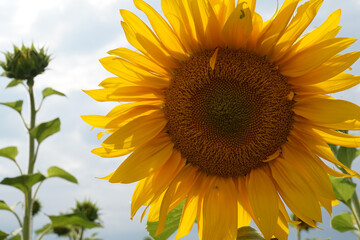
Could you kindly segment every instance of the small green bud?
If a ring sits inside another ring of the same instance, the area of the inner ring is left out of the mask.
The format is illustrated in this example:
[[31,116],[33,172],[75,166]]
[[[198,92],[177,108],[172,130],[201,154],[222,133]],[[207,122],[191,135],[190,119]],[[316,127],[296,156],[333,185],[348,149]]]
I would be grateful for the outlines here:
[[91,201],[86,200],[82,202],[77,201],[76,206],[77,207],[73,209],[73,213],[79,213],[84,215],[89,221],[94,222],[96,221],[94,220],[99,220],[99,209],[96,205],[96,204],[91,202]]
[[38,214],[40,212],[41,208],[42,207],[40,202],[38,201],[40,200],[35,199],[33,203],[32,210],[32,216],[34,216]]
[[59,226],[60,227],[55,227],[53,228],[53,232],[59,236],[59,237],[61,236],[65,236],[69,234],[71,230],[71,229],[67,227]]
[[50,57],[43,48],[37,50],[32,43],[30,48],[26,47],[22,45],[21,49],[14,45],[14,52],[8,52],[4,53],[5,57],[5,61],[0,61],[0,65],[5,72],[1,75],[11,78],[22,80],[27,80],[32,81],[38,75],[44,72],[50,61]]

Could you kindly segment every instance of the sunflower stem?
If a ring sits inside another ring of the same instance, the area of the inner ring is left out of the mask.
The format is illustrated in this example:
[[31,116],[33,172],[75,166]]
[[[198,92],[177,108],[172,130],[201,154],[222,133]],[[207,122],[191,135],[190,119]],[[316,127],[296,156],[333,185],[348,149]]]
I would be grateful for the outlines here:
[[358,197],[356,192],[354,192],[354,193],[351,200],[351,204],[352,212],[356,221],[359,232],[360,230],[360,205]]
[[297,229],[297,240],[301,240],[301,229]]
[[[30,132],[35,126],[36,117],[35,100],[34,96],[33,87],[34,82],[33,79],[29,79],[27,83],[28,85],[28,90],[30,101],[30,125],[28,130],[29,136],[29,157],[28,170],[28,174],[32,174],[34,170],[35,160],[36,162],[35,145],[35,137],[31,136]],[[23,240],[31,240],[32,234],[32,208],[33,202],[32,193],[32,189],[30,188],[28,192],[25,195],[25,212],[24,216],[22,233],[23,235]]]

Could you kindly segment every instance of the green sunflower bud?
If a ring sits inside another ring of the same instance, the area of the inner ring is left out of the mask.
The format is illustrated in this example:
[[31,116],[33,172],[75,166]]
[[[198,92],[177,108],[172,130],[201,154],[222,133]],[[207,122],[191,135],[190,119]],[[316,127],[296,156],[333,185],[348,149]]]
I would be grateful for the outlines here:
[[37,215],[40,211],[42,206],[41,207],[41,202],[40,204],[39,200],[36,199],[33,203],[32,210],[32,216],[33,216]]
[[91,201],[86,200],[82,202],[77,201],[76,206],[73,210],[74,213],[80,213],[86,216],[87,219],[92,222],[95,222],[95,220],[99,220],[99,209],[96,205],[96,204],[91,202]]
[[54,233],[60,237],[61,236],[65,236],[69,234],[71,230],[70,228],[62,226],[57,226],[59,227],[54,227],[53,230]]
[[44,48],[37,50],[32,43],[30,48],[26,47],[22,45],[21,49],[14,45],[14,52],[8,52],[4,53],[5,57],[5,61],[0,61],[0,65],[4,71],[2,75],[7,77],[16,79],[21,80],[28,80],[31,85],[33,80],[37,75],[38,75],[44,72],[50,61],[50,55],[47,54]]

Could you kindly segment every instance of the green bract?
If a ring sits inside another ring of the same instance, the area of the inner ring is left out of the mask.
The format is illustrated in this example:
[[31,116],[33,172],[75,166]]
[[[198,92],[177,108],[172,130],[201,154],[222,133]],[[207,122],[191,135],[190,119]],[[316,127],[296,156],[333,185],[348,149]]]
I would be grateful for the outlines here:
[[44,72],[50,61],[50,55],[47,54],[44,48],[36,49],[32,43],[30,48],[24,46],[24,45],[20,48],[14,45],[14,52],[8,52],[4,53],[5,55],[5,62],[0,61],[0,65],[4,71],[3,75],[9,78],[12,78],[20,80],[28,80],[32,81],[38,75]]

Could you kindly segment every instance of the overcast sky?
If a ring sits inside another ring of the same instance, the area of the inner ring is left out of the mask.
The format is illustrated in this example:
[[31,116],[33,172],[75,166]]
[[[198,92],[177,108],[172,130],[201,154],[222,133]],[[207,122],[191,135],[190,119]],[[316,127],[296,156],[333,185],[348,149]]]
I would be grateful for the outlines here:
[[[81,121],[80,115],[93,114],[105,114],[116,104],[112,103],[97,103],[80,90],[85,89],[94,89],[105,78],[112,75],[103,69],[98,60],[106,55],[107,51],[120,47],[131,47],[127,42],[121,27],[119,9],[123,8],[133,11],[143,19],[144,15],[137,10],[131,0],[0,0],[0,51],[12,51],[12,44],[21,45],[22,43],[29,45],[33,42],[37,47],[46,46],[53,59],[47,71],[35,79],[36,94],[40,97],[42,88],[51,87],[67,94],[66,98],[54,96],[48,98],[38,116],[38,122],[48,121],[60,116],[61,122],[61,132],[47,139],[41,146],[35,170],[45,173],[48,167],[55,165],[65,169],[76,176],[79,181],[79,186],[57,179],[52,179],[45,182],[39,192],[39,197],[43,205],[41,216],[35,218],[34,230],[48,222],[47,216],[65,212],[75,205],[75,200],[82,200],[88,198],[96,202],[101,209],[101,217],[105,228],[96,230],[101,238],[108,240],[140,240],[147,235],[144,224],[139,224],[139,215],[131,222],[130,217],[130,200],[135,185],[111,184],[95,178],[105,176],[114,170],[121,163],[122,159],[103,159],[90,153],[91,149],[97,147],[100,143],[96,138],[96,131],[90,131],[90,126]],[[332,11],[342,8],[342,15],[340,36],[360,38],[360,0],[326,0],[309,30],[313,29],[321,24]],[[18,160],[22,166],[27,165],[27,136],[17,113],[8,108],[0,106],[0,148],[13,145],[19,147]],[[20,87],[5,89],[9,81],[6,77],[0,77],[0,102],[7,102],[24,99],[24,115],[28,116],[27,100],[24,89]],[[324,238],[334,236],[338,239],[355,239],[353,234],[339,235],[333,230],[329,229],[329,217],[324,213],[324,224],[320,225],[325,231],[318,230],[306,236],[315,236]],[[9,187],[0,185],[0,199],[4,200],[10,205],[22,199],[22,193]],[[266,20],[272,15],[276,7],[276,0],[263,0],[258,2],[257,10]],[[9,232],[18,227],[14,217],[6,212],[0,212],[0,230]],[[0,158],[0,178],[18,176],[17,168],[5,159]],[[335,96],[348,99],[360,104],[360,87],[359,86]],[[360,74],[360,62],[353,65],[352,74]],[[188,236],[183,239],[190,240],[197,239],[196,229]],[[156,9],[160,10],[160,0],[150,2]],[[350,50],[360,50],[360,43],[356,42]],[[334,208],[335,215],[345,209],[340,206]],[[49,235],[46,239],[58,239],[54,236]],[[292,231],[289,239],[295,239]],[[0,60],[5,59],[1,53]],[[358,163],[355,167],[359,170]]]

